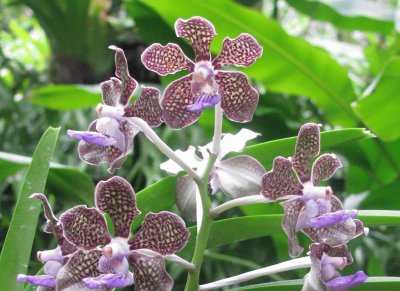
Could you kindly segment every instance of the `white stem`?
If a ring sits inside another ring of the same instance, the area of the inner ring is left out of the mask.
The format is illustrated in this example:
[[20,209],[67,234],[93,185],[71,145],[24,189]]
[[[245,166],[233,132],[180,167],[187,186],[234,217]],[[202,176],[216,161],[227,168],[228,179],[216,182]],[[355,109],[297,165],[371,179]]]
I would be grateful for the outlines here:
[[211,217],[215,217],[222,213],[223,212],[232,208],[244,205],[263,203],[268,203],[273,201],[271,200],[270,200],[259,194],[260,195],[252,195],[235,199],[231,200],[220,205],[214,208],[209,211],[209,216]]
[[214,132],[212,149],[212,153],[218,156],[219,153],[220,143],[222,135],[222,122],[223,118],[221,105],[219,102],[215,107],[215,113],[214,128]]
[[256,278],[263,276],[270,275],[276,273],[302,268],[309,268],[311,265],[310,257],[302,257],[267,267],[245,273],[232,277],[199,286],[199,290],[210,290],[243,282]]
[[162,255],[156,252],[149,249],[136,249],[137,252],[150,256],[161,256],[166,260],[177,263],[186,269],[192,271],[196,270],[196,266],[195,265],[176,255]]
[[181,167],[181,168],[185,170],[188,175],[192,177],[196,181],[201,181],[201,177],[184,161],[166,144],[165,144],[149,125],[143,120],[139,118],[135,117],[126,118],[129,122],[140,129],[146,136],[150,141],[154,143],[156,147],[168,157]]

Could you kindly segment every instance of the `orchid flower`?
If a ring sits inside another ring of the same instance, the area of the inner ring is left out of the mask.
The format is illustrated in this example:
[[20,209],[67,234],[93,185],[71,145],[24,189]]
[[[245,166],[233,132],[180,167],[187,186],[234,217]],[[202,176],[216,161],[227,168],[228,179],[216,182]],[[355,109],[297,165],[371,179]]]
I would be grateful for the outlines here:
[[99,118],[90,124],[88,131],[80,131],[68,130],[67,133],[69,137],[81,140],[78,147],[79,157],[84,161],[89,164],[97,165],[102,163],[106,163],[110,165],[109,172],[114,173],[116,168],[120,166],[126,158],[133,150],[133,139],[140,130],[126,120],[125,117],[138,117],[144,120],[151,126],[159,126],[162,122],[161,118],[162,110],[159,101],[160,91],[155,88],[142,86],[141,94],[136,101],[129,105],[130,97],[136,89],[137,83],[129,74],[127,63],[123,50],[114,46],[108,47],[115,51],[115,60],[116,70],[115,74],[118,78],[113,78],[100,84],[102,92],[103,104],[99,104],[96,109]]
[[[226,134],[221,138],[220,150],[218,154],[212,170],[209,182],[211,186],[212,194],[216,193],[220,190],[231,198],[236,198],[251,195],[259,194],[261,189],[261,179],[265,171],[264,167],[253,157],[245,155],[241,155],[226,159],[222,159],[231,152],[240,152],[244,150],[247,141],[256,138],[259,134],[246,129],[241,129],[236,135]],[[196,197],[197,186],[192,178],[187,175],[178,178],[176,188],[176,199],[178,207],[188,218],[195,221]],[[202,157],[198,157],[195,152],[195,148],[191,145],[187,151],[177,150],[175,153],[183,159],[201,175],[207,165],[210,154],[212,143],[199,147]],[[170,159],[159,166],[170,175],[176,175],[183,169]]]
[[[171,212],[149,213],[145,216],[141,229],[134,236],[130,238],[130,228],[133,221],[140,213],[136,206],[135,193],[130,184],[123,178],[116,176],[106,181],[102,181],[97,184],[95,192],[95,208],[88,208],[83,205],[77,206],[62,214],[60,220],[66,239],[81,250],[93,250],[102,249],[102,254],[99,258],[98,268],[101,274],[94,276],[87,276],[81,280],[87,287],[95,289],[102,287],[113,288],[120,288],[135,284],[135,290],[172,290],[173,281],[166,271],[163,256],[170,255],[182,249],[188,240],[189,234],[182,219]],[[103,213],[107,213],[113,222],[115,236],[111,237],[107,229],[107,224]],[[154,252],[151,256],[142,249],[147,249]],[[129,266],[133,268],[133,273],[129,270]]]
[[[87,276],[96,276],[100,274],[96,267],[101,254],[99,250],[94,250],[87,252],[77,251],[76,247],[67,240],[64,235],[61,223],[55,217],[51,208],[45,195],[37,193],[32,195],[31,198],[35,198],[41,200],[44,210],[44,214],[47,221],[44,231],[48,233],[53,233],[57,242],[57,248],[51,250],[39,251],[36,258],[44,264],[44,271],[45,275],[39,275],[31,276],[20,274],[16,277],[18,282],[26,282],[39,286],[37,290],[43,291],[68,290],[79,290],[86,291],[90,290],[80,280]],[[102,291],[111,290],[108,288],[103,288]]]
[[[317,186],[320,181],[329,179],[342,164],[337,156],[333,154],[324,154],[317,158],[313,164],[311,171],[309,167],[311,159],[319,154],[320,148],[320,137],[319,124],[308,123],[302,126],[299,132],[293,158],[278,157],[273,160],[273,169],[262,177],[262,195],[271,200],[292,198],[281,203],[285,213],[282,226],[289,239],[289,252],[291,257],[295,257],[302,253],[303,249],[299,245],[296,233],[301,230],[305,233],[314,241],[328,244],[332,246],[342,245],[354,237],[365,232],[362,222],[353,218],[357,216],[357,210],[343,210],[343,206],[340,200],[334,196],[330,187],[323,187]],[[298,177],[294,177],[292,169]]]
[[211,62],[210,44],[216,34],[214,26],[207,20],[201,17],[193,17],[187,20],[178,19],[175,24],[175,30],[178,37],[185,38],[193,47],[195,54],[195,63],[188,59],[178,45],[170,43],[164,46],[157,43],[152,45],[143,52],[142,61],[146,68],[162,75],[172,74],[182,70],[190,70],[190,74],[171,83],[165,90],[162,97],[163,119],[171,127],[177,129],[185,127],[195,122],[201,114],[202,110],[220,103],[223,110],[228,119],[237,122],[246,122],[251,121],[259,99],[258,92],[250,86],[246,75],[240,72],[221,71],[222,66],[233,65],[246,67],[255,62],[256,58],[262,56],[262,48],[250,34],[242,33],[236,39],[225,38],[221,53]]
[[353,258],[346,245],[343,245],[339,247],[332,247],[326,244],[313,243],[310,247],[311,269],[309,273],[305,276],[302,291],[344,291],[361,284],[369,277],[362,271],[359,271],[352,275],[346,276],[341,276],[336,270],[341,270],[347,265],[353,263]]

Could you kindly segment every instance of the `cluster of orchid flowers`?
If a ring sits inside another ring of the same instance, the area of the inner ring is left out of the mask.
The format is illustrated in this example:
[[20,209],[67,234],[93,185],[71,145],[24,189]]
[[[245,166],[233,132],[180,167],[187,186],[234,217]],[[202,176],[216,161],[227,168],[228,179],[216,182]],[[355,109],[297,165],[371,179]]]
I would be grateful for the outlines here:
[[[240,72],[219,70],[227,65],[250,66],[262,53],[262,48],[252,36],[244,33],[234,39],[226,38],[223,42],[222,51],[211,61],[210,44],[216,34],[213,25],[202,17],[193,17],[187,20],[178,19],[175,25],[176,34],[190,42],[195,52],[195,63],[187,58],[178,45],[170,43],[166,45],[153,44],[142,53],[142,62],[147,68],[161,75],[172,74],[181,70],[189,70],[189,74],[169,84],[162,94],[155,88],[142,86],[140,95],[132,104],[129,100],[139,84],[129,75],[126,58],[122,50],[114,46],[109,47],[115,51],[116,77],[100,84],[103,102],[95,108],[100,117],[90,124],[88,131],[68,130],[68,137],[80,139],[78,149],[79,157],[87,163],[95,165],[107,163],[112,175],[133,151],[133,139],[140,131],[171,159],[160,166],[170,175],[176,175],[183,170],[187,175],[178,177],[176,187],[177,206],[188,220],[197,220],[199,230],[204,209],[198,184],[204,174],[208,174],[205,181],[210,184],[210,195],[221,191],[233,200],[209,210],[210,218],[227,208],[248,203],[270,202],[283,199],[284,216],[282,227],[288,238],[290,257],[297,257],[303,252],[295,233],[301,230],[313,240],[310,249],[311,271],[305,278],[303,290],[345,290],[364,282],[368,277],[361,271],[343,278],[337,271],[354,262],[346,245],[349,240],[368,231],[356,217],[358,211],[345,209],[330,187],[317,186],[318,182],[329,179],[342,164],[334,154],[325,154],[316,159],[310,170],[310,162],[320,151],[320,138],[319,125],[310,123],[300,128],[294,156],[290,158],[276,157],[271,172],[266,172],[263,166],[253,157],[240,155],[224,159],[230,152],[242,152],[248,140],[258,137],[257,133],[244,129],[235,135],[221,133],[222,112],[230,121],[241,122],[251,121],[258,102],[258,92],[250,85],[247,76]],[[44,194],[34,194],[30,197],[41,200],[47,222],[44,232],[53,233],[57,242],[57,249],[39,252],[37,257],[44,265],[44,275],[18,275],[17,280],[41,286],[37,290],[110,290],[135,284],[135,290],[172,290],[173,281],[166,271],[164,260],[170,260],[179,263],[190,271],[199,270],[199,265],[192,264],[175,255],[186,245],[190,234],[181,218],[172,212],[147,213],[140,229],[135,235],[131,235],[131,222],[140,215],[134,191],[128,181],[118,175],[97,184],[95,192],[95,208],[82,205],[67,210],[57,220]],[[213,143],[198,148],[201,158],[196,153],[196,148],[192,146],[186,151],[172,151],[151,128],[165,123],[173,129],[179,129],[194,123],[205,108],[215,107],[216,117]],[[114,231],[113,238],[108,230],[105,214],[111,219]]]

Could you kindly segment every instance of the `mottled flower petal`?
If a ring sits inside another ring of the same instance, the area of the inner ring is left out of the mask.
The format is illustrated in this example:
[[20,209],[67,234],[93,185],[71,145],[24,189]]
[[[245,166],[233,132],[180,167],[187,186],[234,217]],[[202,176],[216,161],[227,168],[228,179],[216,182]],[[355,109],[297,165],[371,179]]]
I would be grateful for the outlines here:
[[342,211],[331,212],[318,216],[312,219],[308,222],[309,227],[314,228],[321,228],[330,226],[330,225],[345,221],[346,220],[350,218],[354,218],[358,215],[356,210],[340,210]]
[[195,52],[195,59],[196,63],[202,61],[211,61],[210,44],[216,34],[214,26],[207,20],[201,17],[193,17],[187,20],[181,19],[176,20],[175,26],[176,36],[184,38],[189,41],[193,48]]
[[163,76],[168,74],[172,74],[182,70],[189,70],[193,71],[194,65],[192,61],[187,58],[179,46],[175,44],[171,43],[164,46],[157,43],[153,44],[144,51],[141,56],[142,63],[144,64],[147,69],[155,72]]
[[367,280],[368,276],[362,271],[359,271],[355,273],[355,274],[347,276],[341,276],[333,279],[325,283],[327,286],[329,291],[345,291],[356,286],[361,284]]
[[128,67],[126,58],[123,50],[115,46],[110,46],[108,47],[116,52],[115,57],[115,64],[116,68],[115,75],[121,79],[122,85],[122,91],[118,103],[122,105],[126,105],[129,101],[132,94],[135,90],[137,86],[137,82],[129,75]]
[[56,285],[56,278],[50,275],[42,275],[32,276],[20,274],[17,277],[17,281],[20,282],[27,282],[27,283],[45,287],[55,287]]
[[129,286],[133,284],[133,277],[132,273],[129,272],[126,276],[123,276],[115,274],[109,273],[111,274],[103,274],[99,276],[95,277],[91,277],[85,278],[82,280],[85,284],[88,287],[92,289],[98,289],[98,288],[103,286],[111,288],[123,288],[127,286]]
[[106,181],[101,181],[96,185],[95,196],[96,207],[100,210],[108,214],[113,221],[115,236],[128,237],[130,233],[130,227],[134,218],[140,214],[140,212],[136,206],[136,200],[135,193],[130,183],[121,177],[115,176]]
[[96,208],[88,208],[82,205],[70,209],[61,215],[60,219],[66,239],[78,247],[84,249],[92,249],[98,246],[109,244],[111,238],[110,234],[108,233],[106,221],[103,215],[99,213]]
[[148,213],[143,221],[141,229],[129,240],[130,248],[131,250],[145,248],[155,251],[163,255],[172,254],[182,249],[186,244],[190,234],[186,227],[184,222],[180,217],[173,213],[164,211],[157,213]]
[[237,198],[252,195],[258,195],[261,190],[261,181],[262,177],[265,173],[264,167],[255,159],[249,156],[242,155],[227,159],[222,161],[216,165],[215,174],[218,176],[219,186],[223,192],[232,198]]
[[254,88],[250,86],[246,75],[240,72],[229,72],[220,71],[215,75],[215,79],[219,87],[219,92],[222,97],[221,102],[221,106],[225,115],[229,120],[237,122],[248,122],[252,120],[254,112],[257,106],[259,98],[258,92]]
[[[193,146],[189,146],[189,147],[186,151],[176,150],[174,153],[187,163],[191,168],[198,168],[202,160],[195,154],[196,148]],[[164,170],[165,171],[170,175],[176,176],[175,175],[184,170],[180,167],[180,166],[173,161],[174,160],[169,159],[169,160],[165,162],[160,165],[160,169]]]
[[86,142],[90,144],[102,146],[111,146],[116,144],[117,140],[113,137],[106,136],[103,134],[98,132],[92,131],[83,131],[67,130],[67,135],[71,138],[73,138],[81,140]]
[[125,112],[124,117],[138,117],[146,121],[149,125],[154,127],[161,125],[162,121],[162,110],[160,102],[160,92],[158,89],[151,87],[147,87],[141,86],[142,90],[140,95],[136,101],[132,104],[124,108]]
[[328,179],[333,176],[336,170],[337,169],[342,167],[342,164],[340,160],[336,155],[332,154],[324,154],[317,158],[317,159],[314,163],[312,169],[312,181],[313,185],[317,185],[320,181],[323,181]]
[[41,193],[36,193],[31,195],[29,198],[39,199],[42,203],[45,219],[46,217],[47,226],[46,224],[47,231],[45,232],[49,233],[53,233],[54,230],[58,222],[58,220],[54,215],[51,207],[45,195]]
[[292,159],[293,167],[302,183],[307,183],[305,182],[311,181],[310,166],[310,162],[311,158],[315,156],[319,153],[320,149],[320,130],[318,124],[311,123],[307,123],[300,128],[297,139],[296,143],[295,154]]
[[[122,151],[117,148],[113,146],[101,146],[88,143],[84,141],[80,141],[78,148],[79,157],[84,161],[89,164],[98,165],[102,163],[106,163],[110,165],[109,170],[110,173],[114,173],[116,169],[121,165],[128,155],[132,153],[133,149],[133,139],[135,135],[139,133],[139,131],[137,128],[130,125],[129,122],[125,121],[120,124],[119,130],[124,134],[125,138],[125,151]],[[91,123],[88,130],[92,132],[96,131],[97,119]]]
[[304,206],[304,203],[301,198],[294,198],[280,203],[284,210],[284,217],[282,221],[282,227],[288,238],[289,248],[289,255],[293,258],[299,256],[304,250],[299,244],[295,228],[298,217],[301,210]]
[[187,175],[178,178],[176,184],[175,200],[178,208],[182,213],[184,218],[191,221],[196,221],[196,193],[198,190],[197,186],[193,179]]
[[347,261],[347,264],[352,264],[353,262],[353,258],[346,244],[339,246],[335,247],[331,247],[330,245],[322,243],[314,243],[310,245],[310,251],[311,255],[321,260],[324,253],[331,257],[345,257]]
[[219,69],[227,65],[233,65],[246,67],[250,65],[255,62],[256,58],[261,56],[263,50],[254,37],[246,33],[241,33],[238,37],[234,39],[228,38],[228,37],[224,39],[222,49],[218,56],[211,62],[215,69]]
[[161,103],[163,110],[163,118],[166,124],[175,129],[179,129],[187,126],[195,122],[199,117],[201,113],[199,112],[190,112],[187,108],[187,106],[194,103],[195,98],[191,92],[192,73],[191,74],[170,83],[164,91]]
[[122,82],[118,79],[114,77],[110,78],[112,79],[100,83],[100,87],[102,92],[102,95],[103,103],[110,106],[117,106],[120,97],[122,92]]
[[219,95],[201,95],[203,96],[196,97],[196,98],[193,104],[187,106],[187,109],[191,112],[200,112],[205,109],[213,107],[220,102],[221,98],[221,96]]
[[135,290],[140,291],[148,291],[152,290],[163,291],[168,291],[172,290],[173,285],[173,281],[167,272],[165,268],[164,259],[160,256],[149,256],[141,253],[137,251],[132,251],[131,255],[129,256],[128,260],[133,269],[134,277]]
[[[77,290],[82,291],[91,291],[92,289],[88,288],[81,280],[88,277],[95,277],[101,275],[98,269],[99,259],[102,255],[102,252],[98,250],[84,251],[80,250],[75,252],[64,267],[60,269],[60,270],[57,276],[56,290],[64,290],[73,291]],[[102,287],[96,290],[107,291],[112,290],[106,287]]]
[[267,199],[274,200],[283,198],[287,196],[296,195],[302,195],[302,185],[293,177],[292,170],[292,166],[291,161],[287,159],[282,157],[276,157],[273,162],[273,166],[272,170],[266,173],[262,178],[262,187],[261,194],[267,198]]

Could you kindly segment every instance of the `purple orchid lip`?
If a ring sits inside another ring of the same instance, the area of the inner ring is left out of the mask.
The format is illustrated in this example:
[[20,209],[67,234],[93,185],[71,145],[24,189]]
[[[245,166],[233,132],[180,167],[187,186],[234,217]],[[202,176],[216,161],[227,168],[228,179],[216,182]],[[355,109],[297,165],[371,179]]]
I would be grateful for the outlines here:
[[357,217],[358,213],[357,210],[342,210],[334,212],[333,212],[321,215],[315,218],[314,218],[308,223],[309,227],[316,228],[320,228],[327,227],[334,224],[345,221],[345,220]]
[[116,144],[117,140],[116,139],[112,137],[108,137],[98,132],[87,132],[81,131],[67,130],[67,135],[71,138],[73,138],[85,141],[91,144],[102,146],[111,146]]
[[186,108],[191,112],[200,112],[205,109],[213,107],[221,101],[221,96],[219,95],[212,95],[206,96],[208,95],[202,95],[204,96],[197,97],[195,100],[193,104],[187,106]]
[[354,274],[347,276],[341,276],[331,280],[325,283],[329,289],[329,291],[343,291],[352,288],[361,284],[367,280],[368,276],[362,271],[359,271]]

